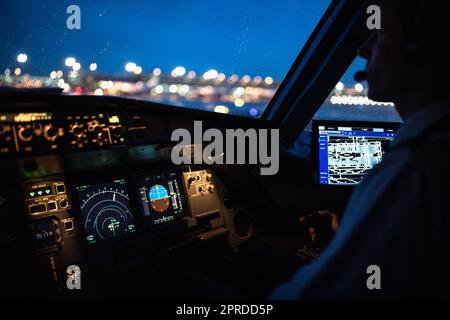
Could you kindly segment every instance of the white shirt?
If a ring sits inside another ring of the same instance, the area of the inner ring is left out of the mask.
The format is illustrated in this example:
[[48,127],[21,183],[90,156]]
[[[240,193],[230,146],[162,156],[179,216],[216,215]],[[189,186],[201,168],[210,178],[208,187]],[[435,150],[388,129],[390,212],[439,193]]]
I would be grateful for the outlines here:
[[[297,271],[290,281],[278,287],[271,295],[271,299],[323,299],[413,297],[450,295],[450,236],[449,211],[450,197],[450,99],[445,99],[419,111],[409,117],[399,130],[389,152],[384,156],[383,161],[368,174],[360,186],[356,189],[349,202],[337,234],[318,259]],[[373,264],[380,268],[381,290],[369,290],[366,283],[371,274],[367,274],[367,268]]]

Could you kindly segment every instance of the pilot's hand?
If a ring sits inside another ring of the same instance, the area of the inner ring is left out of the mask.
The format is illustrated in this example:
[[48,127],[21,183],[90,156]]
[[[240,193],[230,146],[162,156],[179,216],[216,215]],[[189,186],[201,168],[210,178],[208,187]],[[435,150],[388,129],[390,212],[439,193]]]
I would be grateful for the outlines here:
[[331,211],[327,210],[320,210],[322,211],[318,211],[318,214],[322,216],[329,217],[331,220],[331,226],[334,232],[337,232],[338,228],[339,230],[340,223],[339,216],[335,213]]
[[331,221],[331,227],[334,232],[336,232],[339,228],[340,223],[339,216],[335,213],[331,211],[327,210],[320,210],[316,213],[304,216],[299,219],[299,222],[302,224],[306,222],[312,218],[317,216],[318,215],[324,217],[329,217]]

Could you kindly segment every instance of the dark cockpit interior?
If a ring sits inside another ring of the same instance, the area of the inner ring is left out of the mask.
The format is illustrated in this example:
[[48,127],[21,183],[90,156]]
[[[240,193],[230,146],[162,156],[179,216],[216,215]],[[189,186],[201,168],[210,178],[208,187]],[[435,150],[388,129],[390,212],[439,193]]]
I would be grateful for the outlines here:
[[[36,1],[25,12],[20,3],[0,4],[1,13],[29,23],[0,31],[4,40],[0,42],[0,242],[2,289],[6,298],[63,299],[147,298],[152,299],[266,299],[277,286],[289,280],[297,270],[320,258],[338,230],[351,194],[384,156],[403,121],[392,102],[376,102],[368,98],[364,73],[353,74],[365,68],[365,63],[356,53],[371,33],[366,26],[370,14],[364,1],[310,1],[244,4],[237,11],[238,1],[229,4],[174,2],[172,9],[155,1],[115,1],[83,2],[70,8],[61,2]],[[34,10],[37,18],[27,19]],[[215,65],[205,56],[218,60]]]

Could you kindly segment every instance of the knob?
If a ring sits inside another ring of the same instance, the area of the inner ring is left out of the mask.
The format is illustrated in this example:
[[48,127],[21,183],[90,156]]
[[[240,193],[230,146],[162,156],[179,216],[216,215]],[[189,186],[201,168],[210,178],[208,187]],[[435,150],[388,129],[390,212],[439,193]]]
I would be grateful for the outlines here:
[[54,128],[52,124],[49,124],[45,126],[43,130],[45,139],[52,142],[56,140],[58,135],[58,131]]
[[103,130],[101,126],[99,125],[94,125],[92,130],[97,136],[101,136],[103,134]]
[[209,185],[208,187],[208,191],[211,193],[213,193],[214,189],[215,189],[214,185]]
[[212,178],[212,175],[211,174],[207,174],[205,178],[207,182],[211,182]]
[[59,204],[61,208],[67,208],[69,203],[68,202],[66,199],[63,199],[59,201]]
[[19,139],[24,142],[28,142],[32,140],[33,136],[33,132],[31,129],[31,128],[24,127],[20,127],[19,131],[18,132]]
[[2,124],[0,124],[0,135],[4,134],[7,130],[6,125]]
[[79,138],[81,138],[83,136],[84,130],[82,128],[83,125],[81,123],[81,125],[77,123],[72,125],[71,130],[72,134]]

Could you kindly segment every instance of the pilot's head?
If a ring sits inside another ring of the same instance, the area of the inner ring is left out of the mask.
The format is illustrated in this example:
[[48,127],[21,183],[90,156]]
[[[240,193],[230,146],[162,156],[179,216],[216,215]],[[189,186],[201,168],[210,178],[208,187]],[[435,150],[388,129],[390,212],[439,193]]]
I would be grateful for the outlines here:
[[381,30],[375,30],[359,51],[359,55],[367,60],[367,78],[369,86],[369,97],[374,100],[394,102],[402,115],[406,117],[418,109],[430,103],[448,93],[449,84],[450,56],[447,52],[450,17],[441,1],[429,0],[382,0],[380,4],[381,10]]

